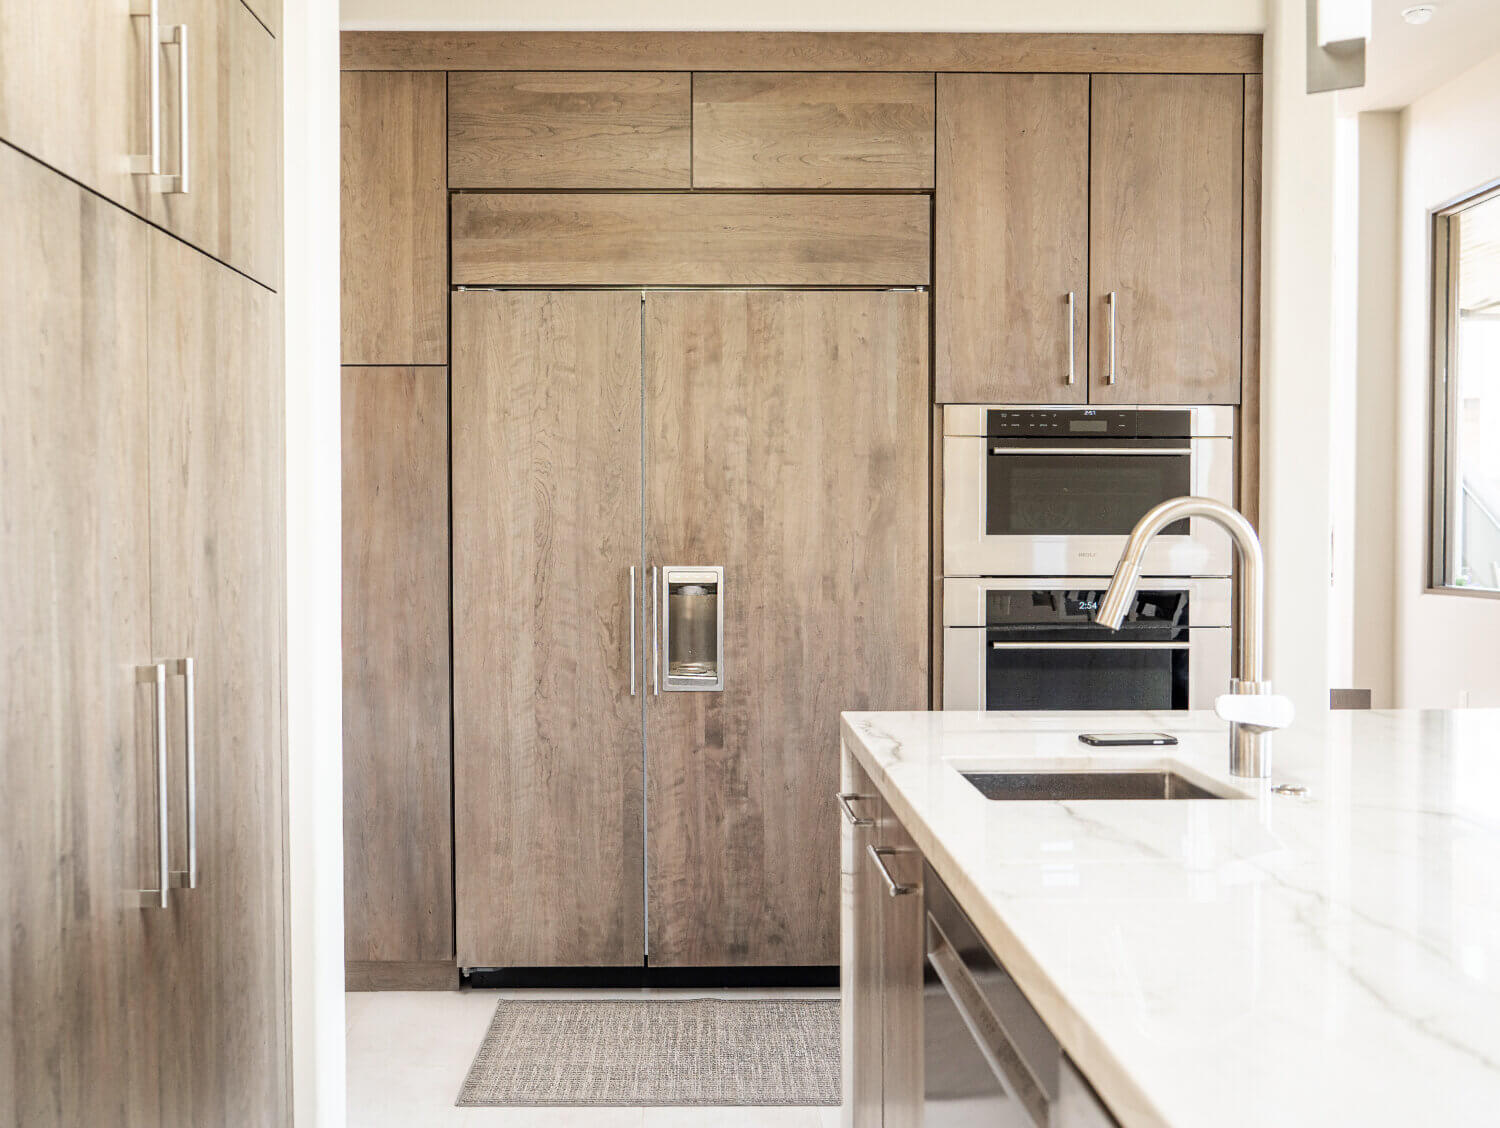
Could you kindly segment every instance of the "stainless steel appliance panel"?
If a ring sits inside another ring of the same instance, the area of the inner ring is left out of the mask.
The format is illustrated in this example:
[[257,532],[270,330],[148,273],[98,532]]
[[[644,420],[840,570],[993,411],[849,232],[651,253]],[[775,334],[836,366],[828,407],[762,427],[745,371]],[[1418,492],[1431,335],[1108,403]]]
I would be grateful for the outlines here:
[[[1234,503],[1233,408],[1222,407],[1108,409],[950,405],[944,408],[943,488],[943,567],[945,576],[1111,574],[1131,526],[1153,504],[1184,492]],[[1154,541],[1144,563],[1146,575],[1229,576],[1233,551],[1225,535],[1205,522],[1192,520],[1181,533],[1168,532]],[[1041,421],[1014,438],[997,432],[990,413]],[[1012,497],[993,493],[997,484],[1007,484]],[[1170,423],[1186,420],[1177,438]]]

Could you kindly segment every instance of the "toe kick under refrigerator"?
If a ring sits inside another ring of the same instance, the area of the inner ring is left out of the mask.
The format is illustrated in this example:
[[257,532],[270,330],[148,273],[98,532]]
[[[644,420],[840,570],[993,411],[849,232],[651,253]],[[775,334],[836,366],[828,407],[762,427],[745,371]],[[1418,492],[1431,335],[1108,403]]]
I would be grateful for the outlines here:
[[453,294],[453,545],[456,903],[458,963],[465,968],[824,966],[838,963],[837,724],[842,709],[925,709],[928,695],[929,491],[928,294],[919,291],[463,291]]

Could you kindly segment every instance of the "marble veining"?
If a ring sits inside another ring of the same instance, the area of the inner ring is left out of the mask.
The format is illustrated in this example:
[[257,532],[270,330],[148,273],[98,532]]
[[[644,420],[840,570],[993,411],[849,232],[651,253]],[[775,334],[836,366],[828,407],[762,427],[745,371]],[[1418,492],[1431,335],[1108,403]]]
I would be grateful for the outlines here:
[[[843,738],[1062,1043],[1126,1127],[1500,1125],[1500,709],[1449,712],[1355,711],[1305,718],[1276,736],[1271,782],[1229,777],[1226,725],[1210,713],[847,713]],[[1247,798],[1168,801],[998,802],[985,799],[959,772],[1013,767],[1094,768],[1174,762]],[[1078,743],[1078,732],[1161,730],[1179,736],[1175,748],[1097,749]],[[1305,785],[1307,797],[1274,795],[1270,784]]]

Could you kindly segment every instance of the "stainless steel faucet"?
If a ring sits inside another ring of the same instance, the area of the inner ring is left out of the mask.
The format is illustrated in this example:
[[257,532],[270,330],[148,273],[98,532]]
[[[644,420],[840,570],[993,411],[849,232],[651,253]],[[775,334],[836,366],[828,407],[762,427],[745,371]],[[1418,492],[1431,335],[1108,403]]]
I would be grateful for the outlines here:
[[1270,776],[1272,731],[1289,726],[1294,711],[1288,698],[1273,694],[1264,672],[1264,559],[1261,544],[1253,527],[1240,512],[1220,502],[1200,497],[1184,496],[1162,502],[1146,513],[1133,528],[1106,593],[1094,616],[1097,623],[1118,631],[1134,599],[1148,542],[1164,528],[1185,518],[1203,518],[1218,524],[1230,534],[1236,546],[1239,563],[1237,597],[1239,628],[1239,670],[1227,693],[1216,699],[1216,713],[1230,723],[1230,772],[1235,776],[1263,778]]

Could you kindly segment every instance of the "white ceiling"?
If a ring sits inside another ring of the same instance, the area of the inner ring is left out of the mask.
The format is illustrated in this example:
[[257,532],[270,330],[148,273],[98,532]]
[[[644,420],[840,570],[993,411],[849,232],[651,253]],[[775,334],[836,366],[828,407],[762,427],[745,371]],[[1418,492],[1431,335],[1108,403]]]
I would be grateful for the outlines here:
[[1373,0],[1371,37],[1366,52],[1366,87],[1339,94],[1339,110],[1346,112],[1402,108],[1500,51],[1500,0],[1425,0],[1437,10],[1429,23],[1419,26],[1406,24],[1400,11],[1423,0]]

